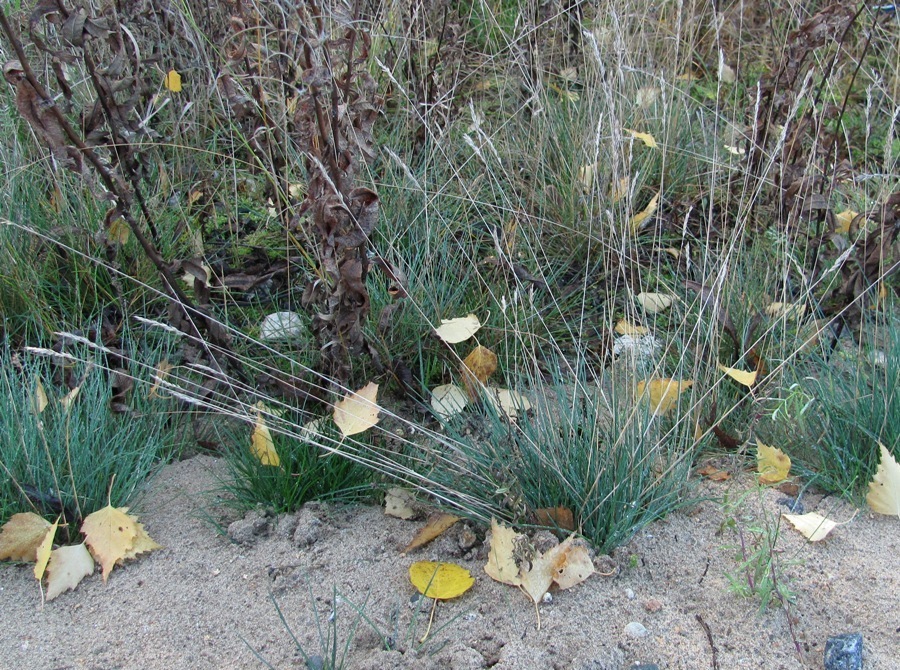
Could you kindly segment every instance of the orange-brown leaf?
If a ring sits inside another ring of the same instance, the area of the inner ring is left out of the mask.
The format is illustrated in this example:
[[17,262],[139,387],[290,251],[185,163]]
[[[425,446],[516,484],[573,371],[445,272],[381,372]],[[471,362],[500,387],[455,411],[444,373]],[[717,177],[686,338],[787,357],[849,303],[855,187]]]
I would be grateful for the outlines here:
[[405,554],[421,547],[431,542],[455,524],[460,518],[454,515],[447,513],[437,513],[430,516],[425,525],[419,531],[410,543],[405,547],[401,553]]
[[480,394],[480,390],[497,368],[497,356],[490,350],[478,344],[465,359],[461,371],[463,380],[469,399],[476,400]]

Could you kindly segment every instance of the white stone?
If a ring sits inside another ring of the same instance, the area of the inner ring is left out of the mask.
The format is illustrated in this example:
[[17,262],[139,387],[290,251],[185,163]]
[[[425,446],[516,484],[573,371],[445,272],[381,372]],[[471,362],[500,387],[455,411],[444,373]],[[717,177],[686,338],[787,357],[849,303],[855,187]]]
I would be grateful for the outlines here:
[[260,340],[265,341],[283,340],[299,336],[303,331],[303,323],[301,317],[297,314],[293,312],[276,312],[265,317],[260,327]]

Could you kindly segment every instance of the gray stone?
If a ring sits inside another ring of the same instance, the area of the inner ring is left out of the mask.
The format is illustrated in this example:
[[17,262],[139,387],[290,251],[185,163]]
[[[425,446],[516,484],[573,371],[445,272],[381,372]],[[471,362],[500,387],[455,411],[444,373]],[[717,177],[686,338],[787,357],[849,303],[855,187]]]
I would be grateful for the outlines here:
[[261,510],[254,510],[246,514],[245,517],[230,524],[228,528],[228,535],[231,540],[240,544],[251,544],[256,542],[260,538],[268,534],[269,530],[270,519]]
[[824,665],[825,670],[861,670],[863,666],[863,639],[861,634],[856,633],[828,637],[825,648]]
[[312,655],[307,658],[306,667],[310,670],[324,670],[325,666],[325,661],[323,657],[319,655]]
[[635,662],[634,664],[627,666],[625,670],[659,670],[659,666],[655,664],[651,663],[647,663]]
[[627,624],[624,629],[625,634],[629,637],[636,638],[642,638],[648,636],[649,632],[645,626],[638,622],[633,621]]

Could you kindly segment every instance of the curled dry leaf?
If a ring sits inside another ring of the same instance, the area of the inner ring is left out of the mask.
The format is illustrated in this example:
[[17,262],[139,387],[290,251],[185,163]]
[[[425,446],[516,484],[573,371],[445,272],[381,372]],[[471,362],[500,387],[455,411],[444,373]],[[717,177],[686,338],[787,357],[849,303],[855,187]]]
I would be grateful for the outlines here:
[[58,400],[63,407],[68,412],[72,405],[79,394],[80,390],[80,386],[77,386],[64,396]]
[[378,384],[371,382],[355,393],[350,393],[335,404],[333,418],[342,435],[349,436],[363,432],[377,424],[379,420],[378,415],[380,409],[377,404],[377,398]]
[[658,191],[645,208],[645,209],[633,216],[630,222],[632,232],[636,233],[641,227],[655,212],[657,208],[660,195]]
[[431,407],[442,419],[446,419],[459,413],[467,406],[469,400],[465,391],[459,387],[451,384],[447,384],[436,387],[432,392]]
[[470,339],[481,327],[480,320],[474,314],[470,314],[465,317],[456,318],[448,320],[441,320],[441,326],[435,329],[435,332],[440,339],[449,344],[454,344]]
[[495,411],[506,415],[509,419],[514,420],[518,418],[519,412],[525,412],[533,408],[527,397],[516,391],[506,389],[488,388],[486,396],[488,400],[492,405]]
[[667,309],[673,304],[673,297],[665,294],[642,292],[636,296],[636,300],[640,303],[644,310],[649,313],[657,313]]
[[38,377],[36,380],[34,394],[32,400],[33,409],[36,414],[42,413],[46,408],[49,402],[41,380]]
[[498,363],[496,353],[478,344],[464,360],[461,370],[462,377],[467,394],[471,400],[476,400],[480,393],[480,389],[486,384],[489,377],[496,371]]
[[435,513],[430,516],[425,524],[419,531],[410,543],[402,550],[401,554],[405,554],[421,547],[429,543],[438,537],[460,520],[460,517],[447,513]]
[[693,385],[693,381],[689,380],[663,379],[656,379],[648,381],[640,381],[636,387],[636,393],[639,398],[648,395],[652,414],[657,415],[663,415],[669,413],[677,404],[679,395]]
[[724,481],[730,479],[731,475],[727,471],[719,469],[712,465],[707,465],[696,472],[708,479],[714,481]]
[[262,402],[258,402],[255,406],[257,411],[256,422],[251,435],[251,452],[259,461],[262,465],[276,467],[280,466],[280,458],[275,448],[273,438],[264,418],[263,411],[267,409]]
[[85,544],[81,543],[77,545],[60,547],[52,551],[46,571],[47,577],[47,585],[46,600],[52,600],[65,591],[74,589],[84,578],[93,574],[95,566],[94,560]]
[[750,388],[755,384],[758,374],[758,370],[746,371],[736,368],[727,367],[719,363],[718,362],[717,368],[724,373],[739,383]]
[[161,385],[166,379],[171,371],[175,367],[166,359],[162,359],[157,365],[154,372],[153,377],[154,382],[147,395],[148,398],[154,398],[161,397],[159,394],[159,389]]
[[385,496],[385,515],[406,520],[410,520],[414,518],[419,514],[416,508],[414,495],[410,490],[399,487],[392,487],[387,490]]
[[575,526],[574,515],[571,509],[559,506],[551,508],[540,508],[534,510],[534,520],[537,525],[547,527],[556,530],[564,530],[568,532],[573,532],[576,530]]
[[455,598],[469,590],[475,581],[470,572],[458,565],[451,563],[428,561],[419,561],[411,565],[409,569],[409,577],[411,582],[423,596],[437,600],[445,600]]
[[589,190],[593,183],[596,171],[600,168],[600,162],[585,165],[580,168],[578,174],[578,178],[585,190]]
[[774,302],[766,307],[765,312],[770,317],[779,319],[794,320],[802,319],[806,311],[806,305],[800,302],[791,303],[779,302]]
[[649,334],[649,329],[643,326],[633,324],[625,319],[619,320],[614,329],[616,333],[621,335],[640,336]]
[[851,230],[853,222],[859,215],[859,213],[852,210],[845,210],[835,215],[836,228],[834,232],[841,234],[849,234]]
[[657,143],[652,135],[648,133],[639,132],[635,130],[629,129],[624,130],[632,137],[641,141],[645,145],[650,148],[657,148]]
[[866,498],[869,506],[876,513],[893,516],[900,518],[900,465],[884,445],[879,443],[880,455],[880,464],[872,480],[869,484],[869,491]]
[[759,475],[759,482],[765,484],[775,484],[784,480],[788,477],[791,465],[791,460],[784,452],[777,448],[757,442],[757,468]]
[[49,531],[53,525],[42,517],[32,512],[20,513],[12,515],[0,530],[0,560],[7,560],[23,562],[36,562],[38,549],[45,540]]
[[797,515],[785,513],[781,515],[792,524],[795,528],[798,531],[811,542],[817,542],[823,540],[838,524],[832,520],[813,512],[801,515]]

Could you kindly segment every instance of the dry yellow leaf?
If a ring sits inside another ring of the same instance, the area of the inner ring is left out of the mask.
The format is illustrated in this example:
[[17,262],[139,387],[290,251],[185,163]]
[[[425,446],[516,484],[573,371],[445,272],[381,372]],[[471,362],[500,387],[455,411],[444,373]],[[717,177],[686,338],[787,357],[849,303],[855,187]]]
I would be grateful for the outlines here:
[[648,133],[639,132],[635,130],[629,129],[625,129],[625,132],[629,133],[632,137],[641,141],[648,147],[652,148],[656,148],[657,144],[654,137]]
[[447,384],[436,387],[432,392],[431,406],[434,410],[442,419],[446,419],[459,413],[468,405],[468,397],[465,391],[457,385]]
[[512,528],[502,525],[492,518],[491,525],[491,537],[489,555],[484,569],[487,574],[496,581],[514,586],[518,586],[521,582],[519,575],[519,566],[513,556],[521,555],[523,547],[528,545],[527,538],[515,532]]
[[415,504],[415,499],[414,495],[410,490],[398,487],[392,487],[387,490],[385,496],[385,515],[406,520],[412,519],[418,515]]
[[677,404],[679,395],[693,385],[693,381],[687,380],[665,379],[656,379],[648,381],[642,381],[637,384],[636,393],[639,398],[648,392],[651,411],[653,415],[664,415],[671,411]]
[[37,558],[37,550],[45,539],[52,524],[40,516],[32,512],[20,513],[12,515],[0,530],[0,560],[7,560],[25,562],[35,562]]
[[600,163],[598,162],[591,164],[585,165],[580,168],[577,175],[582,187],[586,190],[590,189],[594,180],[596,171],[599,169]]
[[520,412],[524,412],[529,410],[533,407],[527,397],[516,391],[505,389],[500,389],[491,387],[487,389],[486,397],[498,414],[505,414],[508,419],[515,420],[518,416]]
[[870,508],[876,513],[900,517],[900,466],[885,446],[879,443],[880,453],[880,464],[872,480],[869,484],[869,491],[867,495],[867,502]]
[[74,388],[68,393],[59,400],[60,403],[67,412],[79,394],[80,390],[80,386]]
[[642,292],[636,295],[636,299],[647,313],[657,313],[667,309],[673,304],[673,297],[669,295],[658,293]]
[[633,336],[636,335],[645,335],[649,333],[649,329],[643,326],[633,324],[625,319],[619,320],[614,329],[617,334]]
[[36,381],[34,395],[32,399],[33,409],[36,414],[42,413],[46,408],[49,402],[41,380],[37,377]]
[[89,515],[84,520],[81,531],[86,537],[85,541],[94,556],[101,564],[103,579],[105,583],[110,573],[117,561],[123,560],[133,548],[138,531],[134,518],[127,514],[127,507],[117,508],[108,506]]
[[280,466],[280,458],[275,448],[273,439],[262,412],[266,409],[262,402],[258,402],[255,406],[257,413],[255,425],[251,435],[251,453],[259,460],[262,465],[276,467]]
[[48,529],[44,537],[41,541],[36,550],[36,560],[34,568],[34,576],[40,582],[43,578],[45,570],[51,555],[53,542],[59,523],[59,517]]
[[469,590],[475,581],[468,570],[458,565],[451,563],[428,561],[419,561],[411,565],[409,569],[409,579],[418,591],[426,597],[438,600],[445,600],[455,598]]
[[803,535],[811,542],[817,542],[823,540],[838,524],[832,520],[813,512],[801,515],[797,515],[785,513],[781,515],[787,520]]
[[60,547],[52,551],[46,571],[47,575],[47,585],[46,600],[52,600],[65,591],[73,589],[86,577],[93,573],[95,565],[92,557],[85,544],[81,543],[77,545]]
[[646,109],[650,107],[658,98],[661,92],[659,88],[655,87],[642,87],[638,89],[636,96],[635,103],[641,108]]
[[757,470],[759,474],[759,482],[765,484],[773,484],[781,482],[788,477],[791,465],[791,460],[784,452],[777,448],[757,442]]
[[107,238],[109,242],[116,244],[120,246],[125,245],[129,240],[131,232],[130,228],[124,219],[120,216],[111,220],[107,232]]
[[849,234],[854,220],[860,213],[850,210],[845,210],[835,215],[835,221],[837,225],[835,231],[836,233],[843,234]]
[[344,436],[349,436],[363,432],[377,424],[379,420],[378,415],[380,409],[377,404],[377,398],[378,384],[371,382],[356,392],[350,393],[341,400],[335,403],[333,418],[336,425]]
[[180,74],[175,69],[170,69],[166,74],[164,78],[164,87],[168,90],[174,93],[182,92],[182,82]]
[[778,302],[774,302],[766,307],[765,312],[768,316],[781,319],[782,318],[795,320],[800,319],[805,315],[806,305],[800,302],[792,303]]
[[478,344],[464,360],[461,370],[463,383],[470,399],[474,400],[479,397],[481,389],[488,379],[497,369],[497,355],[487,348]]
[[441,320],[441,326],[435,329],[435,332],[441,340],[449,344],[454,344],[470,339],[481,327],[480,320],[474,314],[470,314],[465,317],[461,317],[448,320]]
[[630,181],[627,176],[621,178],[613,184],[610,190],[610,199],[612,203],[616,203],[626,196],[628,193],[630,185]]
[[419,548],[429,543],[438,537],[460,520],[460,517],[447,513],[437,513],[430,516],[425,524],[419,531],[413,539],[400,553],[405,554]]
[[162,359],[157,365],[153,376],[154,382],[147,395],[148,398],[160,397],[158,391],[162,383],[174,368],[166,359]]
[[724,373],[739,383],[749,388],[754,385],[758,375],[758,370],[746,371],[740,369],[728,367],[718,363],[717,368]]
[[630,222],[632,232],[637,233],[641,227],[655,212],[657,208],[660,195],[658,191],[645,208],[645,209],[633,216]]
[[149,535],[144,528],[142,523],[138,521],[136,517],[132,516],[137,532],[130,550],[128,550],[122,560],[130,560],[136,558],[137,555],[148,552],[158,550],[163,548],[163,546],[155,542]]

